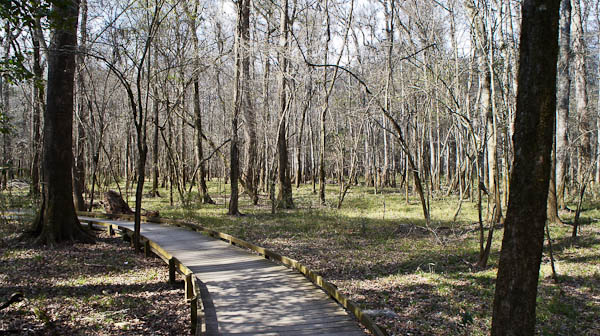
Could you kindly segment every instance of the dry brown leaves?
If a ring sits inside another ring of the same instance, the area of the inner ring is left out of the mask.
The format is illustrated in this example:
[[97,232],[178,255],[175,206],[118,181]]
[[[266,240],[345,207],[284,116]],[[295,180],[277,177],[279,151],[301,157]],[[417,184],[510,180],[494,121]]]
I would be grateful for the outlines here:
[[0,301],[4,302],[14,292],[21,291],[26,299],[0,311],[0,334],[44,335],[185,335],[190,331],[189,307],[184,300],[182,286],[173,287],[168,284],[168,270],[163,261],[157,258],[144,258],[142,254],[137,254],[122,240],[100,233],[96,244],[91,245],[75,244],[49,248],[31,247],[31,240],[20,241],[16,234],[0,230],[3,236],[0,242]]

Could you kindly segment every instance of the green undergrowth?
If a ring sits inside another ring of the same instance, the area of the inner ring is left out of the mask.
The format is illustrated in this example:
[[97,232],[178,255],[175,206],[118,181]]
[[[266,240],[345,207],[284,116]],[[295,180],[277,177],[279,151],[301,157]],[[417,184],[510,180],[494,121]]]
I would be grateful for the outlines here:
[[[229,185],[211,181],[210,192],[217,205],[204,205],[194,200],[183,206],[176,201],[170,206],[167,190],[161,190],[162,198],[145,198],[144,207],[160,211],[162,217],[183,218],[215,230],[222,231],[272,249],[284,255],[300,260],[335,284],[343,293],[366,309],[386,310],[393,313],[388,316],[375,316],[376,321],[394,334],[483,335],[489,334],[496,270],[503,231],[501,227],[495,230],[488,269],[474,269],[479,255],[478,207],[474,200],[463,199],[459,215],[452,221],[460,202],[457,196],[438,192],[430,198],[431,223],[427,225],[423,218],[421,205],[414,195],[406,199],[404,190],[389,188],[376,193],[374,188],[359,186],[351,187],[341,209],[337,209],[338,186],[327,185],[327,203],[322,207],[310,184],[293,190],[295,209],[278,211],[272,215],[268,194],[262,194],[258,206],[253,206],[244,194],[240,200],[241,217],[226,216]],[[551,224],[550,229],[559,283],[552,280],[549,252],[546,246],[541,266],[537,314],[538,318],[537,333],[541,335],[592,335],[600,329],[600,323],[596,317],[600,315],[600,203],[592,192],[584,202],[579,238],[571,239],[572,225]],[[573,222],[574,212],[565,212],[560,215],[565,222]],[[482,211],[485,220],[489,208],[485,198]],[[198,195],[193,193],[191,200],[197,199]]]
[[[327,185],[327,202],[323,207],[309,184],[293,190],[295,208],[272,213],[268,194],[262,192],[258,206],[254,206],[244,194],[240,199],[241,218],[227,215],[229,185],[214,180],[209,182],[209,191],[216,204],[200,204],[197,193],[193,192],[188,203],[182,205],[174,191],[172,205],[168,190],[160,189],[161,197],[149,198],[149,187],[145,191],[143,209],[160,211],[161,217],[185,219],[211,229],[231,234],[300,261],[322,275],[363,308],[388,312],[373,318],[393,334],[472,335],[489,335],[496,269],[503,231],[501,227],[496,228],[487,269],[474,268],[479,252],[479,230],[477,204],[471,199],[462,200],[459,216],[452,220],[460,203],[457,196],[440,191],[430,197],[431,221],[428,226],[423,218],[421,205],[413,194],[407,201],[403,189],[387,189],[376,192],[373,187],[353,186],[348,193],[341,209],[337,209],[338,186]],[[600,328],[600,236],[600,203],[593,192],[584,201],[579,238],[571,239],[572,226],[564,224],[550,224],[550,230],[559,283],[552,280],[549,252],[546,244],[540,272],[537,315],[537,333],[541,335],[595,335]],[[565,222],[573,222],[574,213],[560,214]],[[483,217],[487,218],[488,206],[484,198]],[[127,198],[132,208],[134,197],[131,193]]]

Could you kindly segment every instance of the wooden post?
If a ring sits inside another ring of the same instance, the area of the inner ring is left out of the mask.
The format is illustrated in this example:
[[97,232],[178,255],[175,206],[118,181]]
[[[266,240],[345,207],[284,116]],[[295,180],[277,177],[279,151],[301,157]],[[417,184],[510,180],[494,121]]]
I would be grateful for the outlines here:
[[186,300],[190,300],[194,297],[193,278],[192,280],[193,274],[186,274],[185,277],[185,296]]
[[169,284],[174,285],[175,283],[175,262],[174,258],[170,258],[169,261]]
[[109,237],[110,235],[111,237],[114,236],[115,233],[112,225],[109,225],[108,228]]
[[152,253],[150,246],[149,240],[146,239],[144,242],[144,251],[145,257],[149,257],[153,254]]
[[194,335],[198,334],[196,333],[198,326],[198,304],[197,306],[198,298],[194,297],[190,302],[191,320],[191,324],[192,334]]
[[121,233],[123,241],[127,241],[126,242],[130,240],[128,234],[127,236],[127,231],[123,230],[121,230]]

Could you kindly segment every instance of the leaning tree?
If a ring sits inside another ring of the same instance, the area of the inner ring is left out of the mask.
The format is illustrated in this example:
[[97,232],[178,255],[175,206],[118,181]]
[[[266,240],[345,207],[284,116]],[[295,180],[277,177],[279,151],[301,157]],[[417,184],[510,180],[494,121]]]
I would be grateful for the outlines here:
[[543,247],[547,200],[551,163],[551,155],[556,107],[556,82],[558,43],[558,17],[560,0],[527,0],[522,2],[522,20],[517,101],[514,140],[515,153],[510,192],[493,306],[492,335],[533,335],[535,328],[535,313],[538,279]]

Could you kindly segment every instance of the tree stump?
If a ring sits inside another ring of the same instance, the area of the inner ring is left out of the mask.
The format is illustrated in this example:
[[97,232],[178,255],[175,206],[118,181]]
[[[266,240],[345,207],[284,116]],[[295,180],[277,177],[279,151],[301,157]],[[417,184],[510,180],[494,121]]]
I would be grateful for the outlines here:
[[134,213],[128,205],[123,199],[121,195],[113,190],[108,190],[110,191],[104,193],[104,200],[103,205],[107,214],[126,214],[130,215]]

